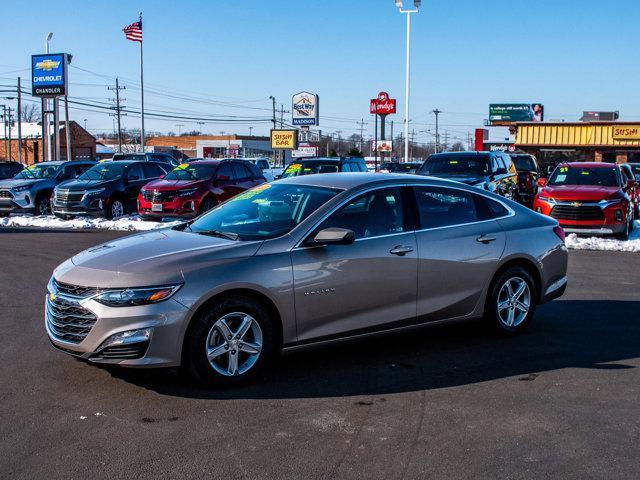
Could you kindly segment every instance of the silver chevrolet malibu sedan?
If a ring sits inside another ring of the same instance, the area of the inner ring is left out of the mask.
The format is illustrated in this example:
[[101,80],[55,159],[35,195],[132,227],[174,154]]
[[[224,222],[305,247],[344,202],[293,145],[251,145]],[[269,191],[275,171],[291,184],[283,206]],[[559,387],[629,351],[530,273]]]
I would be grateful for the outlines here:
[[209,385],[230,385],[248,381],[264,370],[278,353],[317,344],[447,321],[483,319],[501,334],[516,334],[530,325],[537,305],[561,296],[566,288],[567,256],[563,232],[556,221],[496,195],[455,182],[400,174],[341,173],[294,177],[256,187],[237,196],[192,221],[173,227],[133,235],[90,248],[56,267],[48,286],[45,317],[46,330],[53,345],[62,351],[95,363],[135,367],[182,366],[199,382]]

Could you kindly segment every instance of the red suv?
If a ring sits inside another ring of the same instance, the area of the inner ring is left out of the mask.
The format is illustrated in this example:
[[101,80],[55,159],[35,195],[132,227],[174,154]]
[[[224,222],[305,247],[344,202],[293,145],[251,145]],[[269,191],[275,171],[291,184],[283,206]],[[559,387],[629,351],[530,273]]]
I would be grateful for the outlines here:
[[636,186],[625,178],[618,165],[598,162],[588,163],[570,163],[560,164],[548,179],[539,179],[537,184],[541,187],[535,197],[533,207],[536,211],[555,218],[567,233],[601,235],[614,235],[622,239],[627,239],[632,228],[635,206],[629,195],[630,191]]
[[182,164],[175,168],[163,177],[147,184],[142,188],[138,197],[138,212],[145,219],[160,219],[166,217],[172,217],[191,218],[205,212],[220,203],[254,186],[267,182],[259,168],[249,162],[237,160],[224,160],[205,160]]

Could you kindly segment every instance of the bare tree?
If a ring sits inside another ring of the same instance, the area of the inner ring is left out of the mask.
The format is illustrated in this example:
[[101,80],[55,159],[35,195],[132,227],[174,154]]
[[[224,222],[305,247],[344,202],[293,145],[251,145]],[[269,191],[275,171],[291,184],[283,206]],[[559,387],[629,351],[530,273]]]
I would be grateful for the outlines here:
[[449,149],[449,151],[453,151],[456,152],[461,151],[465,151],[465,148],[463,143],[459,141],[458,141],[454,143],[453,143]]
[[22,121],[28,123],[33,123],[41,121],[41,112],[36,104],[23,104],[22,106],[21,113]]

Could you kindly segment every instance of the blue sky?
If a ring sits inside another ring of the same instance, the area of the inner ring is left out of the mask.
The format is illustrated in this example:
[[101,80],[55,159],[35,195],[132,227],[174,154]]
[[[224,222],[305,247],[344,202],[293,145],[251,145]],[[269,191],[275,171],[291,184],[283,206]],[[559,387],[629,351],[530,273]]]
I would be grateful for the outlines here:
[[[356,123],[364,117],[370,135],[374,124],[368,113],[368,100],[384,89],[400,101],[396,129],[403,119],[405,17],[398,13],[391,0],[308,0],[112,1],[107,5],[84,1],[47,2],[34,0],[26,7],[17,1],[3,5],[3,39],[0,49],[0,85],[21,74],[29,88],[29,55],[42,52],[46,33],[53,30],[52,50],[73,53],[73,68],[70,72],[70,95],[90,101],[105,101],[112,96],[105,87],[117,75],[128,88],[126,105],[138,108],[138,45],[125,40],[121,28],[136,20],[140,9],[144,15],[145,85],[150,89],[145,100],[149,109],[268,118],[271,94],[288,107],[291,95],[303,89],[319,93],[321,100],[321,128],[326,131],[341,130],[344,137],[360,129]],[[491,102],[543,102],[547,119],[575,120],[587,109],[620,110],[624,119],[640,119],[640,98],[636,95],[640,69],[633,36],[640,16],[640,1],[620,0],[614,3],[591,0],[478,0],[438,1],[423,0],[421,11],[413,17],[412,120],[417,131],[433,129],[433,107],[443,109],[442,124],[455,135],[461,137],[483,122]],[[72,111],[75,120],[87,118],[90,131],[111,129],[112,121],[106,114]],[[199,128],[194,122],[147,120],[148,129],[177,132],[176,123],[184,123],[182,130]],[[205,125],[204,131],[247,133],[249,124],[235,125]],[[269,124],[254,123],[254,133],[267,133]],[[139,120],[128,116],[124,126],[137,126]],[[193,101],[167,97],[166,92],[178,97],[190,95]],[[429,133],[419,133],[418,138],[427,141]],[[243,108],[225,106],[219,103],[230,102]]]

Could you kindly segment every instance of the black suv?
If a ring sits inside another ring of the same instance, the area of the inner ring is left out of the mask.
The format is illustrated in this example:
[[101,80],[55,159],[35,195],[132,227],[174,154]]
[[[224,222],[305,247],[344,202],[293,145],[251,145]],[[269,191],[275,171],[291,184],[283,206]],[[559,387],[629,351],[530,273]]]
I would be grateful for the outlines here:
[[17,162],[13,161],[0,161],[0,180],[11,178],[18,173],[24,169],[23,165]]
[[380,167],[380,173],[400,173],[415,174],[420,168],[424,162],[384,162]]
[[518,199],[517,171],[508,154],[500,152],[472,152],[444,152],[431,155],[424,163],[417,173],[421,175],[425,175],[453,180],[497,193],[511,199]]
[[533,203],[533,199],[537,191],[537,182],[541,175],[541,171],[535,157],[528,154],[513,153],[509,154],[516,168],[518,177],[518,201],[524,205],[531,207]]
[[285,178],[295,176],[325,173],[348,172],[367,172],[366,164],[364,158],[354,157],[309,157],[311,158],[298,159],[289,164],[279,178]]
[[111,160],[116,161],[128,160],[145,161],[150,161],[169,164],[173,168],[177,167],[181,162],[169,154],[160,152],[154,152],[150,153],[116,153]]
[[131,212],[137,211],[136,203],[139,192],[145,184],[165,175],[170,169],[167,164],[149,161],[131,161],[124,160],[99,163],[85,172],[76,179],[62,183],[55,188],[53,199],[53,211],[56,216],[63,217],[69,217],[81,215],[103,216],[109,219],[116,218]]

